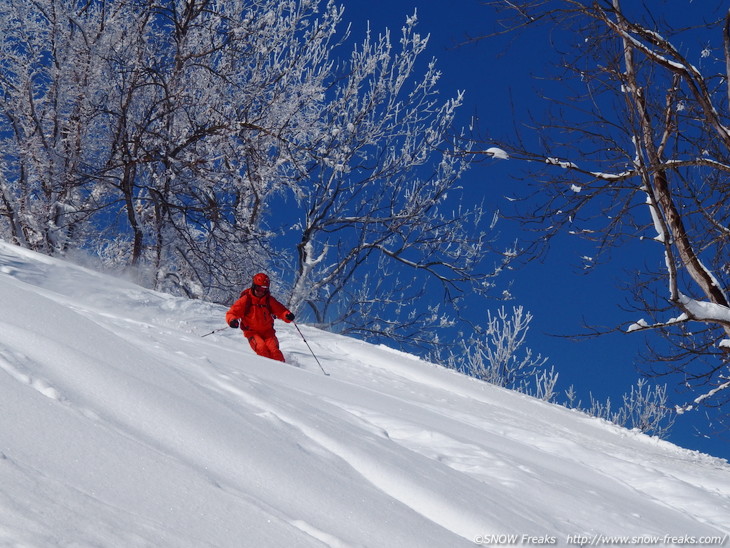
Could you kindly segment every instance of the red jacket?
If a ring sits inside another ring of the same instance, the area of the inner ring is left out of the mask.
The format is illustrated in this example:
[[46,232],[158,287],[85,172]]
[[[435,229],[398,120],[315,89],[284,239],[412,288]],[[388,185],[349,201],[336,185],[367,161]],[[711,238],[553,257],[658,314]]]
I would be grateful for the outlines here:
[[234,319],[240,319],[241,326],[246,337],[256,334],[266,337],[274,334],[274,315],[289,323],[285,316],[291,312],[269,293],[262,297],[256,297],[249,288],[242,292],[241,296],[230,308],[225,315],[227,324]]

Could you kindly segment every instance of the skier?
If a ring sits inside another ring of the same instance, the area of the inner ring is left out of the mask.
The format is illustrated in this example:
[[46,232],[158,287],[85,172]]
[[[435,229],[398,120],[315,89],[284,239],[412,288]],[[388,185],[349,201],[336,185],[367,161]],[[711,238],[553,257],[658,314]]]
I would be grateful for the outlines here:
[[284,362],[284,357],[279,348],[279,342],[276,336],[274,326],[274,315],[287,323],[294,321],[295,315],[272,296],[269,291],[270,279],[265,273],[259,273],[253,276],[253,283],[251,287],[243,291],[240,297],[230,308],[226,314],[226,321],[231,328],[241,328],[251,347],[258,355]]

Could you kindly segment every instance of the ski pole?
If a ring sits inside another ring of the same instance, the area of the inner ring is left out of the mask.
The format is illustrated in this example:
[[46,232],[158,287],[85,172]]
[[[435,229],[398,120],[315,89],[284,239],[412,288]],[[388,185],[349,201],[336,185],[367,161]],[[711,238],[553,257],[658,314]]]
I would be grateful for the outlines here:
[[226,326],[212,331],[203,335],[201,335],[201,337],[205,337],[213,334],[224,330],[228,328],[228,326]]
[[292,322],[296,328],[305,343],[309,349],[315,360],[324,374],[327,376],[331,376],[330,375],[329,373],[325,371],[306,339],[296,323]]

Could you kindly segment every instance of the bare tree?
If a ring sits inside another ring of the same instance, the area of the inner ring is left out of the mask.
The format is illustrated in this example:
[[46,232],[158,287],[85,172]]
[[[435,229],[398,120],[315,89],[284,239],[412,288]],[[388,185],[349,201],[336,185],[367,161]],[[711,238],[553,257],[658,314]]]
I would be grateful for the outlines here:
[[424,75],[416,78],[414,71],[428,41],[415,31],[415,14],[403,28],[399,51],[394,48],[388,31],[375,38],[369,35],[353,52],[345,70],[346,75],[329,90],[329,100],[322,119],[324,124],[308,167],[311,182],[301,189],[299,201],[304,209],[298,246],[297,274],[291,305],[296,309],[306,305],[318,324],[369,338],[381,336],[414,344],[429,344],[432,331],[452,321],[442,301],[453,302],[466,289],[479,293],[487,290],[495,273],[494,265],[484,265],[488,223],[482,207],[446,206],[446,200],[468,165],[450,134],[456,109],[461,105],[461,96],[445,101],[438,100],[439,71],[432,59]]
[[340,31],[344,9],[332,1],[304,0],[36,0],[0,2],[0,92],[0,234],[22,245],[50,253],[93,249],[107,265],[123,266],[138,274],[143,283],[165,291],[219,301],[230,301],[253,270],[297,271],[280,281],[292,288],[291,309],[308,313],[320,325],[369,337],[382,336],[428,345],[435,329],[452,324],[463,294],[487,292],[510,253],[492,255],[487,235],[493,225],[481,206],[464,206],[457,198],[459,180],[470,160],[456,151],[462,136],[452,125],[462,98],[438,99],[439,72],[434,61],[420,63],[428,39],[415,32],[416,16],[407,18],[399,48],[391,43],[389,31],[352,43],[347,29]]
[[572,233],[596,241],[598,254],[636,239],[645,244],[647,256],[656,258],[638,266],[632,290],[637,310],[648,316],[627,327],[627,331],[657,330],[662,336],[652,348],[653,374],[672,374],[693,391],[694,402],[723,407],[730,397],[730,371],[728,365],[730,342],[730,308],[727,295],[730,210],[728,175],[730,168],[730,115],[727,108],[730,91],[730,14],[723,17],[714,6],[696,5],[682,13],[681,28],[675,28],[664,20],[661,2],[632,3],[609,0],[589,2],[563,0],[547,3],[541,1],[489,2],[506,16],[501,32],[527,31],[541,22],[555,29],[556,55],[562,50],[555,76],[568,86],[567,94],[555,99],[551,114],[534,123],[542,148],[526,146],[520,137],[498,146],[508,156],[528,163],[531,178],[539,182],[536,194],[527,203],[539,205],[523,216],[548,237],[557,233]]
[[194,2],[170,1],[147,5],[138,14],[138,31],[115,50],[106,67],[109,80],[115,82],[119,99],[111,113],[116,129],[112,141],[113,153],[103,175],[123,194],[126,216],[134,236],[130,261],[152,265],[152,281],[158,289],[183,292],[190,296],[226,300],[236,294],[246,272],[265,267],[276,252],[267,244],[273,235],[264,228],[267,217],[267,202],[288,189],[302,176],[290,167],[301,163],[302,149],[292,144],[307,140],[312,131],[328,66],[323,60],[342,11],[330,5],[321,20],[310,21],[316,14],[315,4],[295,2],[264,2],[199,0]]

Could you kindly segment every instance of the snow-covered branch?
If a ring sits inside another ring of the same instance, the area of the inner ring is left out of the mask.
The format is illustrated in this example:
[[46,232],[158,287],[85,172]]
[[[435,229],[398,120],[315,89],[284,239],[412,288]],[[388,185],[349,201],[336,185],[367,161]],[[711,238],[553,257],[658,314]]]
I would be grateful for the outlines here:
[[[627,253],[622,256],[635,264],[635,278],[627,284],[631,305],[645,318],[628,327],[628,332],[651,331],[662,339],[650,338],[649,354],[659,374],[672,374],[698,391],[707,384],[718,386],[718,377],[727,364],[730,347],[730,276],[727,237],[730,232],[730,212],[727,202],[730,167],[730,118],[726,112],[730,83],[723,78],[730,70],[730,12],[720,21],[703,7],[686,15],[682,29],[665,27],[656,16],[659,3],[600,2],[516,0],[496,3],[527,25],[526,12],[538,21],[560,28],[561,46],[556,62],[561,71],[539,76],[568,82],[568,94],[539,99],[548,107],[529,121],[527,134],[518,134],[511,144],[499,143],[512,160],[528,166],[524,179],[534,183],[535,192],[529,200],[516,197],[514,204],[529,206],[521,218],[540,235],[532,247],[540,253],[551,236],[563,233],[579,235],[596,243],[598,252]],[[718,391],[702,402],[722,405],[730,399]],[[539,142],[544,151],[528,151],[523,143]],[[632,241],[646,250],[638,255]]]

